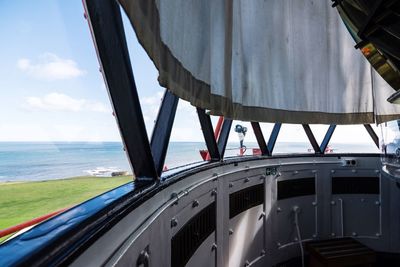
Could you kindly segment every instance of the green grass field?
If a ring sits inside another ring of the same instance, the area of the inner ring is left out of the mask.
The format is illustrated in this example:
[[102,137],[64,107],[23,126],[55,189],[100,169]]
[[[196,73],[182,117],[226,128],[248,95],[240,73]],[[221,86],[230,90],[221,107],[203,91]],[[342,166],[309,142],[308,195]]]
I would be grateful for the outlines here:
[[63,208],[73,206],[118,186],[126,183],[132,181],[132,176],[123,176],[119,177],[79,177],[67,179],[32,182],[10,183],[0,183],[0,230],[46,214]]

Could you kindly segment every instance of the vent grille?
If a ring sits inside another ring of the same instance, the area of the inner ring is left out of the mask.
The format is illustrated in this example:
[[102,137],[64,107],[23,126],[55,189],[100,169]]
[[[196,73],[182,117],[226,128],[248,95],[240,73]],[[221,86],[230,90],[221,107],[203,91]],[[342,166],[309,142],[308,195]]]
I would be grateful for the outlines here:
[[312,178],[305,178],[288,180],[278,181],[277,186],[277,196],[278,194],[277,199],[279,200],[296,197],[311,195],[315,195],[315,177],[310,177]]
[[263,204],[264,200],[264,184],[260,184],[258,185],[252,186],[231,194],[230,195],[229,205],[230,209],[230,218],[232,218],[244,211],[258,205]]
[[176,267],[181,267],[185,266],[197,249],[211,233],[215,231],[216,223],[216,212],[215,201],[202,210],[197,214],[181,228],[177,234],[172,238],[171,243],[171,266]]
[[379,194],[380,190],[379,177],[332,177],[332,194]]

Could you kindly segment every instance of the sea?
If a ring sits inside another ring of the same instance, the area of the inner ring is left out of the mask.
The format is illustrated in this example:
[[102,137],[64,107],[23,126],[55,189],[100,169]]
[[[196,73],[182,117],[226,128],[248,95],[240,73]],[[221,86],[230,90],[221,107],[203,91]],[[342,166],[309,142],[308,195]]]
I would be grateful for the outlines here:
[[[89,175],[98,176],[111,176],[111,173],[117,171],[124,171],[132,173],[129,163],[121,142],[0,142],[0,182],[36,181],[41,180],[61,179],[79,176],[85,176]],[[170,142],[165,163],[166,168],[170,169],[187,164],[202,161],[199,150],[207,148],[204,142]],[[299,153],[312,153],[310,143],[290,142],[283,142],[275,144],[274,154]],[[330,144],[333,153],[345,153],[349,152],[364,153],[376,153],[380,151],[371,144]],[[237,156],[239,153],[238,143],[228,143],[225,157]],[[247,147],[245,154],[250,155],[254,152],[252,148],[257,148],[257,143],[244,143]]]

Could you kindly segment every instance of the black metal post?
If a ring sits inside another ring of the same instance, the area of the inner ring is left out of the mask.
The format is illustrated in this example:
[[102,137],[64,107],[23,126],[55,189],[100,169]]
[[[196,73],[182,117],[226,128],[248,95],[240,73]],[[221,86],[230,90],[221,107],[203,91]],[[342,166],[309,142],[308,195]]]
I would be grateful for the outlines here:
[[251,122],[252,127],[257,140],[257,142],[261,151],[262,155],[270,155],[267,145],[265,140],[259,123],[257,122]]
[[224,118],[224,119],[221,130],[218,140],[218,150],[221,157],[221,159],[223,159],[230,131],[232,123],[232,121],[233,120]]
[[309,125],[307,124],[302,124],[302,125],[309,140],[316,154],[320,154],[321,152],[320,148],[315,138]]
[[270,154],[271,155],[272,155],[275,144],[281,128],[282,123],[275,123],[275,124],[271,133],[270,137],[268,141],[268,145],[267,147]]
[[377,147],[379,148],[379,139],[375,132],[372,128],[370,124],[364,124],[364,126],[372,139]]
[[203,134],[207,147],[210,156],[212,161],[218,161],[222,158],[219,152],[218,146],[214,135],[214,132],[210,117],[210,116],[206,114],[204,109],[198,108],[197,107],[197,111]]
[[119,5],[116,1],[107,1],[85,0],[86,8],[89,25],[95,42],[95,45],[103,74],[118,123],[125,149],[138,181],[155,181],[158,177],[154,163],[138,96],[131,65]]
[[155,125],[153,131],[151,141],[151,149],[154,160],[156,170],[159,177],[162,172],[164,164],[169,142],[172,128],[175,116],[179,98],[174,95],[168,90],[166,90],[160,107]]
[[321,154],[324,154],[327,147],[331,138],[336,127],[336,125],[330,125],[324,138],[321,144],[320,148]]

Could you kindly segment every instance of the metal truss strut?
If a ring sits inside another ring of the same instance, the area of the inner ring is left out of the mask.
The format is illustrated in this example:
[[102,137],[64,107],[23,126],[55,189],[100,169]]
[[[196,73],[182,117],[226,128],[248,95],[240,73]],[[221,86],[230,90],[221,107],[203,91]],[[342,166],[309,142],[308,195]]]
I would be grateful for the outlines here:
[[309,125],[307,124],[302,124],[302,125],[309,140],[316,154],[320,154],[321,152],[320,147],[317,142],[313,133]]
[[174,120],[179,99],[178,97],[174,95],[168,90],[166,90],[159,110],[156,122],[154,126],[151,141],[151,149],[157,174],[159,176],[161,175],[164,165],[169,142]]
[[115,1],[107,1],[85,0],[85,4],[88,20],[101,66],[101,68],[113,106],[115,115],[118,122],[119,128],[128,158],[135,174],[137,181],[155,181],[158,177],[154,163],[147,134],[136,86],[132,69],[123,26],[119,4]]
[[261,151],[262,155],[270,156],[270,154],[265,140],[259,123],[257,122],[251,122],[252,127],[257,140],[257,142]]

